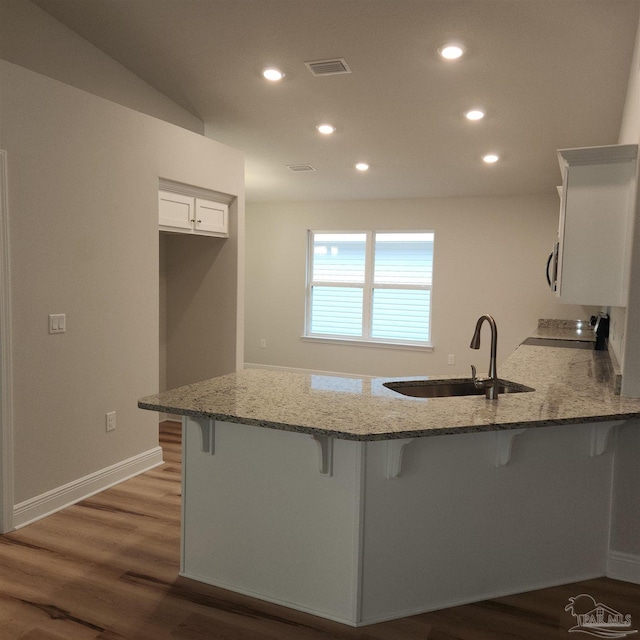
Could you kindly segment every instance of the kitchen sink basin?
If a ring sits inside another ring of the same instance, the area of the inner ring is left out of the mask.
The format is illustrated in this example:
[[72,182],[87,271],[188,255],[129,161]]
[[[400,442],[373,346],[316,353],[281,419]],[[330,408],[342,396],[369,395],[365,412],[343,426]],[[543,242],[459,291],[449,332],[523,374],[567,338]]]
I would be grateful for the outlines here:
[[570,348],[594,350],[595,346],[595,341],[585,341],[569,339],[559,339],[541,338],[529,337],[520,344],[534,346],[541,346],[563,348]]
[[[476,388],[472,378],[459,379],[395,381],[383,383],[384,386],[393,391],[406,396],[425,398],[450,397],[485,395],[485,390]],[[499,394],[531,392],[535,389],[513,382],[500,380]]]

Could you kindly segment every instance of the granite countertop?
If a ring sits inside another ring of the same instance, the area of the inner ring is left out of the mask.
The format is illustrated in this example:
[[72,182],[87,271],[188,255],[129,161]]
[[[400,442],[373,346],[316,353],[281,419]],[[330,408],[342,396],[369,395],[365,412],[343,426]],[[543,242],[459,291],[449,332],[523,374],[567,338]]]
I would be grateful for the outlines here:
[[593,328],[588,321],[580,320],[550,320],[540,319],[536,331],[529,337],[539,338],[566,340],[575,340],[589,342],[596,342],[596,337]]
[[[167,413],[253,425],[261,427],[365,441],[427,436],[640,418],[640,399],[622,397],[614,393],[613,374],[608,353],[603,351],[521,345],[498,369],[498,377],[535,388],[533,392],[500,395],[497,401],[486,400],[484,396],[472,396],[428,399],[403,396],[383,386],[388,380],[421,380],[430,377],[376,378],[341,375],[326,375],[259,369],[249,369],[143,398],[138,407]],[[462,376],[431,376],[453,380]]]

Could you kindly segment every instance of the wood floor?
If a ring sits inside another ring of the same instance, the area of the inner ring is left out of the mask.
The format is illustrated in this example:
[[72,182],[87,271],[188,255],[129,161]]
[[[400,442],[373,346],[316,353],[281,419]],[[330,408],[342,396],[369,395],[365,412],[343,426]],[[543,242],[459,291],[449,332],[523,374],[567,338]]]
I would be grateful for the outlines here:
[[356,629],[235,594],[178,577],[180,500],[180,425],[165,422],[160,431],[166,464],[11,534],[0,537],[0,640],[327,640],[331,639],[386,640],[549,640],[588,637],[584,633],[568,634],[576,619],[564,610],[570,597],[585,593],[602,603],[632,617],[632,629],[640,629],[640,586],[604,579],[600,579],[468,605]]

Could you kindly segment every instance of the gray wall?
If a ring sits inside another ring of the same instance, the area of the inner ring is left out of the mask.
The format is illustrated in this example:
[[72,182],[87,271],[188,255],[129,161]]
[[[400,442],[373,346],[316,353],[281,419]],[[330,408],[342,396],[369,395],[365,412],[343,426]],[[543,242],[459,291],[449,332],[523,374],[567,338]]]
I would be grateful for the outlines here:
[[[159,389],[159,257],[157,199],[159,177],[239,196],[234,214],[238,228],[243,226],[243,155],[197,134],[139,113],[9,63],[0,62],[3,89],[0,128],[0,147],[7,150],[12,281],[14,452],[15,503],[20,503],[157,446],[157,415],[137,409],[137,398]],[[237,294],[242,259],[237,237],[228,242],[216,292],[218,320],[226,329],[237,324]],[[219,355],[218,366],[232,372],[241,356],[242,336],[231,335],[207,348]],[[67,313],[67,333],[47,335],[48,313]],[[117,411],[117,431],[105,433],[104,413]]]
[[204,133],[204,124],[197,116],[185,110],[87,41],[28,0],[0,0],[0,58],[136,110],[199,133]]
[[[327,371],[376,375],[402,375],[468,373],[472,362],[482,371],[488,367],[488,343],[478,352],[470,350],[469,345],[477,317],[485,312],[494,315],[499,329],[499,359],[504,359],[533,331],[539,318],[589,318],[594,309],[559,304],[547,287],[544,273],[545,263],[557,233],[559,202],[557,195],[498,198],[467,198],[251,204],[247,206],[246,357],[247,363]],[[304,325],[307,229],[326,230],[435,230],[433,301],[433,352],[312,343],[301,340]],[[446,364],[449,353],[455,356],[455,367]],[[267,349],[259,348],[262,337],[266,340]]]
[[[640,199],[636,194],[636,213],[630,277],[630,293],[627,308],[615,308],[611,310],[612,329],[611,342],[623,370],[623,393],[640,398],[640,340],[636,338],[640,333],[640,297],[636,292],[640,291],[640,209]],[[619,137],[620,144],[640,144],[640,25],[639,25],[626,100]],[[640,161],[636,166],[640,169]]]
[[237,348],[237,337],[243,338],[242,332],[238,332],[238,289],[238,257],[237,202],[230,206],[231,237],[227,239],[177,234],[163,234],[161,260],[165,266],[166,308],[164,312],[166,332],[166,369],[164,376],[166,388],[173,388],[231,372],[243,366],[242,350]]
[[[632,421],[620,428],[616,444],[616,457],[614,471],[614,502],[613,523],[610,546],[615,551],[636,555],[636,574],[640,573],[640,422]],[[623,365],[623,392],[640,397],[640,198],[636,192],[636,221],[628,308],[612,309],[613,342]],[[639,26],[619,141],[625,144],[640,144],[640,24]]]

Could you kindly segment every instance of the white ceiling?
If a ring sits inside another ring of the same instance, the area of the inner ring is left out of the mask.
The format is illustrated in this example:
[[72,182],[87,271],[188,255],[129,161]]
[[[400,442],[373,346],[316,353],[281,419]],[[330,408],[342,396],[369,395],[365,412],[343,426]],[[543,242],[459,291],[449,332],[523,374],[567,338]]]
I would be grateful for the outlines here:
[[[35,3],[205,122],[208,136],[246,152],[248,199],[254,201],[406,198],[551,193],[560,179],[555,149],[617,143],[639,14],[639,0],[36,0]],[[344,57],[353,73],[314,78],[303,62]],[[465,43],[467,55],[454,63],[440,60],[436,49],[451,37]],[[268,64],[284,68],[287,77],[277,85],[267,83],[259,72]],[[486,120],[472,124],[462,117],[465,110],[479,104],[487,109]],[[331,138],[318,135],[314,126],[327,120],[338,128]],[[503,158],[494,166],[483,165],[479,157],[488,150],[496,150]],[[292,174],[285,165],[309,163],[318,171]],[[359,159],[370,163],[371,169],[363,175],[352,168]]]

